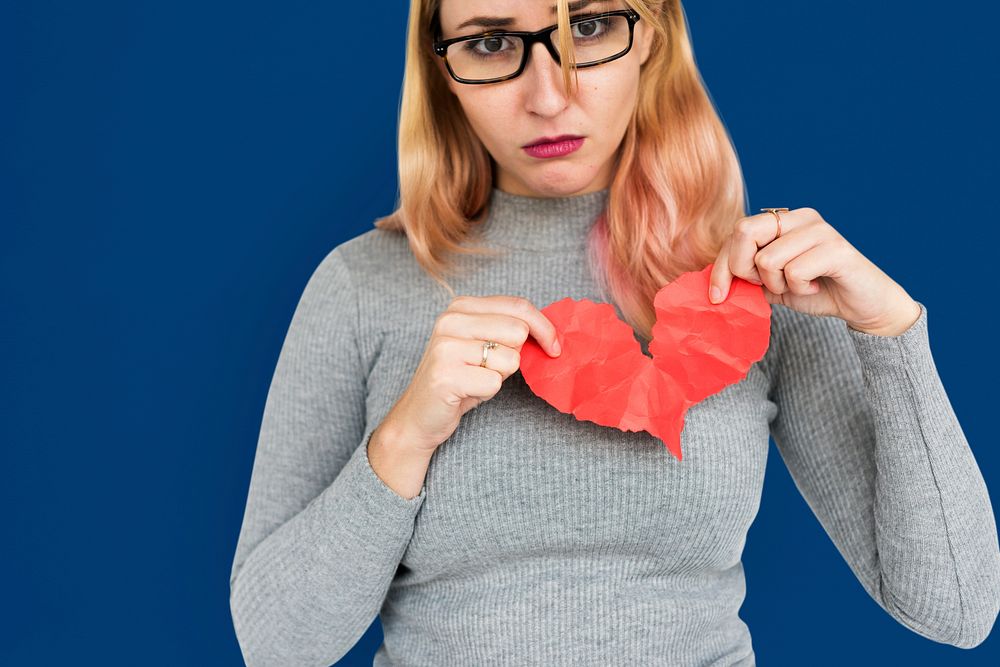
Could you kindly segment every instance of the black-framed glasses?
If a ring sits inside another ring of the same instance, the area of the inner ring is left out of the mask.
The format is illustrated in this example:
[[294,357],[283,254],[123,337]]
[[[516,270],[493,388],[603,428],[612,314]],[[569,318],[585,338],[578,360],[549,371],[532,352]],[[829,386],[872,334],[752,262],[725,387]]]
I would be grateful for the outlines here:
[[[515,78],[523,72],[528,62],[534,43],[542,42],[556,63],[560,64],[558,24],[534,32],[496,30],[444,40],[436,38],[433,44],[434,52],[443,58],[450,75],[459,83],[474,84],[491,83]],[[634,27],[641,17],[632,9],[578,15],[571,18],[569,25],[577,68],[591,67],[623,57],[632,48]]]

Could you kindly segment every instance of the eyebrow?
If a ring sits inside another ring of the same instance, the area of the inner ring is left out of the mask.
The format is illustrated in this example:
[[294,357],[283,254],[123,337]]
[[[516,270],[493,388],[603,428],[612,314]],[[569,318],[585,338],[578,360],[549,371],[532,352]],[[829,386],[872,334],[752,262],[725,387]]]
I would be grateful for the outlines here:
[[[484,16],[478,16],[467,20],[457,26],[456,30],[475,25],[489,28],[498,27],[507,27],[512,25],[516,22],[516,18],[506,17]],[[607,4],[612,0],[577,0],[579,1],[568,3],[568,9],[570,13],[586,7],[592,4]],[[555,14],[558,8],[554,6],[550,8],[550,14]]]

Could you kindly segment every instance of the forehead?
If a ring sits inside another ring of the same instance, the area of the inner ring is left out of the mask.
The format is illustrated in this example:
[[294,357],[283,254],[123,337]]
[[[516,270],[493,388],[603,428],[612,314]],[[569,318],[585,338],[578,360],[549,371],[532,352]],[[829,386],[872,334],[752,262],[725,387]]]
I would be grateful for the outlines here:
[[[440,0],[439,15],[442,28],[445,33],[459,32],[463,34],[489,29],[529,30],[553,24],[557,21],[556,0]],[[569,0],[568,6],[571,13],[578,11],[604,11],[615,8],[622,3],[616,0]]]

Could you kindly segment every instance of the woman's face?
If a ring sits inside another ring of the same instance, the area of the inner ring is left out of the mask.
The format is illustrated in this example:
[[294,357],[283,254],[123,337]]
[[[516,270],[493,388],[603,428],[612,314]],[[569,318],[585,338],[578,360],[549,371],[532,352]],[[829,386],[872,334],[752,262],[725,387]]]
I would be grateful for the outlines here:
[[[598,190],[610,186],[614,158],[628,125],[637,100],[640,66],[648,57],[652,32],[644,20],[635,24],[632,48],[626,55],[612,61],[577,70],[579,86],[576,99],[570,100],[563,86],[561,70],[542,43],[534,44],[523,74],[509,80],[486,84],[462,84],[449,75],[441,58],[436,58],[442,75],[461,104],[468,121],[495,161],[496,187],[508,193],[541,197],[565,196]],[[557,23],[555,0],[441,0],[440,15],[443,39],[471,35],[491,29],[534,31]],[[576,151],[555,157],[538,157],[523,148],[542,137],[554,137],[573,134],[584,138]],[[570,16],[625,8],[623,1],[570,2]],[[511,24],[495,28],[479,25],[457,27],[472,18],[481,17],[512,18]]]

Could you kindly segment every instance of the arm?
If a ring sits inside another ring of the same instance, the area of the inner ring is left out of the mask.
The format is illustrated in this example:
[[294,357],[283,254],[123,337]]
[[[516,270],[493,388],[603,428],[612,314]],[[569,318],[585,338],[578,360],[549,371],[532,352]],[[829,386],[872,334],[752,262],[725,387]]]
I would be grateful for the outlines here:
[[919,319],[899,336],[878,336],[850,329],[843,320],[832,317],[816,317],[774,305],[773,356],[768,363],[772,397],[779,409],[770,429],[781,456],[801,494],[866,591],[892,618],[926,638],[964,648],[976,647],[989,635],[1000,606],[1000,557],[995,520],[984,481],[937,372],[929,346],[926,308],[921,302]]
[[404,498],[383,482],[370,465],[367,444],[371,431],[365,428],[365,371],[357,343],[358,305],[348,269],[337,248],[321,262],[306,286],[290,324],[270,386],[263,415],[243,522],[232,566],[230,603],[234,626],[247,665],[330,665],[347,653],[374,620],[412,534],[413,522],[425,496],[424,488],[414,498]]

